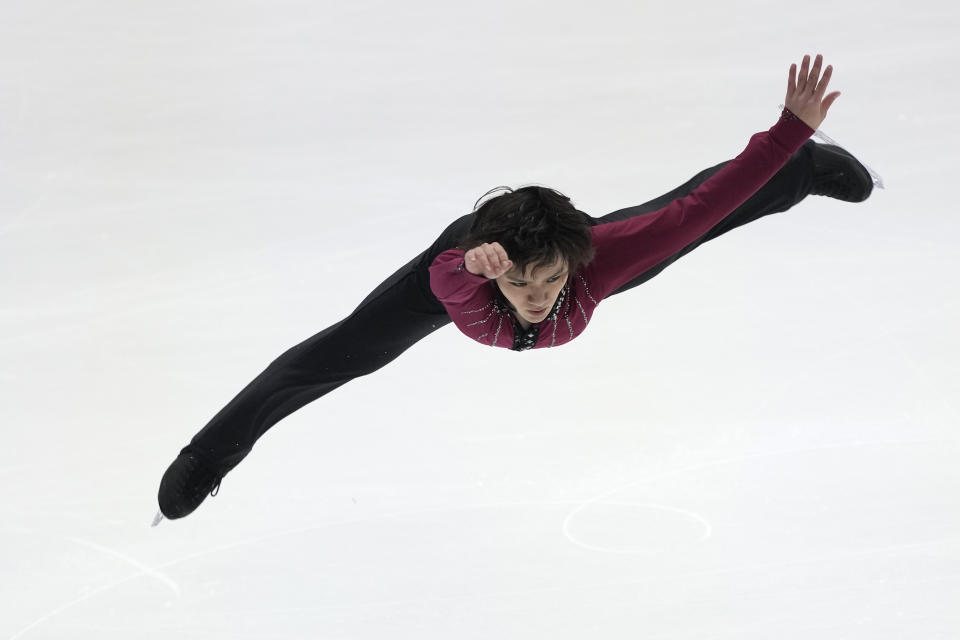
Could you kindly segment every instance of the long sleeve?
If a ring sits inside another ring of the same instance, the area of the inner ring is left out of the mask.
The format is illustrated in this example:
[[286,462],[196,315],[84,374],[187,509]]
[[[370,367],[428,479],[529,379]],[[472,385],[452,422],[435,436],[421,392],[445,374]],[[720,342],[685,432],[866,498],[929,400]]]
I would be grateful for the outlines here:
[[510,348],[513,343],[513,329],[508,310],[502,308],[496,301],[493,286],[488,278],[471,274],[464,265],[465,252],[461,249],[451,249],[440,253],[429,268],[431,290],[444,306],[452,320],[461,332],[482,344]]
[[760,189],[787,161],[813,133],[812,129],[785,109],[779,121],[768,131],[754,134],[744,151],[690,194],[673,202],[657,212],[596,226],[592,230],[596,256],[586,270],[587,277],[595,288],[599,300],[634,278],[677,252],[706,233]]

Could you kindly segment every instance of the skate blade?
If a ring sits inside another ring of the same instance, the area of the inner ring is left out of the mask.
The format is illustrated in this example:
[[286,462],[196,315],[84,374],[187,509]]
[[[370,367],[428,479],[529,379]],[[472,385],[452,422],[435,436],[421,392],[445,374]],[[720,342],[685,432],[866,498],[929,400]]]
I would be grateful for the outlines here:
[[162,512],[158,510],[158,511],[152,522],[151,527],[156,527],[164,518]]

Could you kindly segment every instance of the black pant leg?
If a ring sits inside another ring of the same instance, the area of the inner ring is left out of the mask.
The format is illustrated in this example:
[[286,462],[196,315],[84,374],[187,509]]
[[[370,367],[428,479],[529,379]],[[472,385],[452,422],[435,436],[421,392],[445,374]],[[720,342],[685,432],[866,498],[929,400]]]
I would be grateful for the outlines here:
[[368,295],[349,316],[285,352],[251,382],[198,433],[184,451],[198,454],[225,472],[234,467],[249,453],[257,439],[281,419],[353,379],[373,372],[389,363],[418,341],[451,321],[443,306],[430,291],[428,267],[439,253],[456,245],[456,241],[470,223],[472,216],[464,216],[447,228],[429,249],[398,270]]
[[[805,198],[812,188],[813,162],[808,146],[815,143],[808,142],[791,157],[787,162],[763,187],[703,236],[616,290],[611,295],[617,294],[642,284],[658,274],[675,261],[704,243],[738,227],[768,215],[788,210]],[[673,201],[687,195],[728,163],[723,162],[699,173],[679,187],[649,202],[637,206],[619,210],[602,217],[593,219],[593,224],[601,224],[625,219],[658,211]]]

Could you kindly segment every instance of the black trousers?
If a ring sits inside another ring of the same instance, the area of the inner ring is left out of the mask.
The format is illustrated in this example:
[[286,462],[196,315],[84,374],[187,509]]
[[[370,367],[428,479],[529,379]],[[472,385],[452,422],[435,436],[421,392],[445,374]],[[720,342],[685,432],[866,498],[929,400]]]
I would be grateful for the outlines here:
[[[455,246],[471,225],[474,214],[468,214],[451,223],[430,247],[399,269],[367,296],[349,316],[285,352],[252,381],[199,432],[184,450],[195,453],[226,473],[248,454],[256,441],[272,426],[291,413],[353,379],[373,372],[387,364],[417,342],[452,321],[430,290],[428,268],[438,254]],[[698,246],[731,230],[767,215],[788,210],[808,195],[812,185],[813,165],[807,142],[760,190],[702,237],[615,291],[615,295],[646,282],[672,263]],[[722,163],[702,171],[675,189],[647,203],[619,210],[599,218],[588,218],[592,226],[654,212],[689,193],[727,163]]]

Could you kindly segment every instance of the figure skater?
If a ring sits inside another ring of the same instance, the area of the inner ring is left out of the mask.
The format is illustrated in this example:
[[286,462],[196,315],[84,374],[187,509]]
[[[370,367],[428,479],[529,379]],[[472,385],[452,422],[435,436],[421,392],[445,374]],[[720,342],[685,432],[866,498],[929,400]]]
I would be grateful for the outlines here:
[[[517,351],[561,346],[583,333],[601,300],[642,284],[703,243],[766,215],[788,210],[811,193],[856,203],[868,199],[874,185],[868,170],[843,148],[808,141],[840,93],[825,94],[833,69],[828,65],[821,76],[822,56],[805,55],[800,66],[790,65],[784,111],[772,129],[753,135],[744,151],[734,159],[704,170],[684,184],[654,200],[595,218],[576,209],[568,197],[544,186],[500,187],[482,196],[471,213],[456,219],[432,244],[370,293],[349,316],[282,354],[197,433],[165,472],[159,487],[159,506],[163,515],[171,519],[185,517],[218,491],[222,478],[250,452],[257,439],[282,418],[353,379],[378,370],[423,338],[452,321],[464,335],[482,344]],[[479,204],[485,197],[499,190],[505,191]]]

